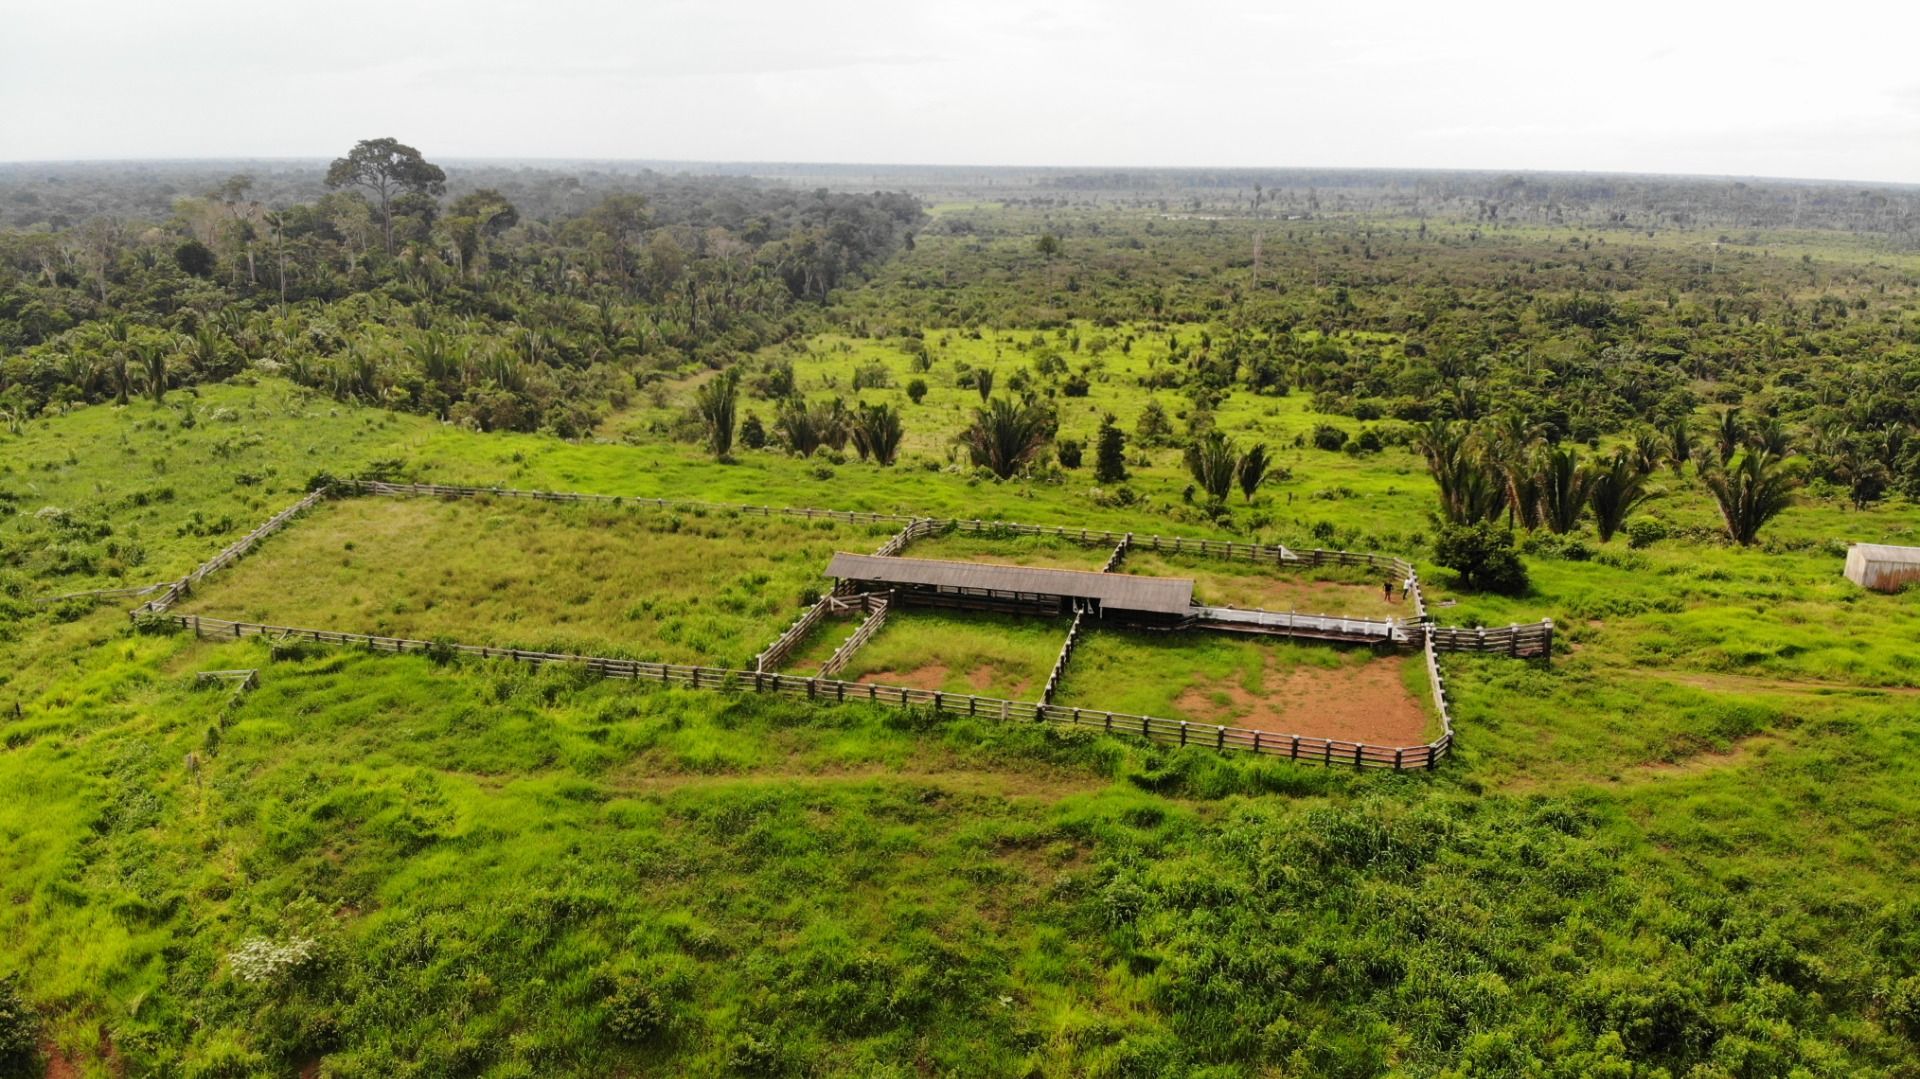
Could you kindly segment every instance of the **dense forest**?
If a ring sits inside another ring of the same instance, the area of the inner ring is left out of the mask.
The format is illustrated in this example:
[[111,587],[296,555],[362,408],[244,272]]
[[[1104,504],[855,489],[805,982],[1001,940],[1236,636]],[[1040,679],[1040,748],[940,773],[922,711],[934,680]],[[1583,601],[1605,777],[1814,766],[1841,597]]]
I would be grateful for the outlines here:
[[83,169],[0,194],[15,225],[0,235],[0,407],[30,417],[52,404],[125,399],[136,390],[159,398],[168,387],[217,380],[256,366],[348,398],[454,419],[487,429],[548,430],[573,438],[592,428],[598,408],[620,404],[650,373],[708,364],[788,338],[807,324],[805,310],[908,244],[923,214],[913,197],[802,192],[743,180],[690,180],[647,173],[614,177],[487,169],[456,183],[409,146],[375,139],[329,168],[257,177],[240,172],[191,190],[170,179],[129,185],[121,172]]

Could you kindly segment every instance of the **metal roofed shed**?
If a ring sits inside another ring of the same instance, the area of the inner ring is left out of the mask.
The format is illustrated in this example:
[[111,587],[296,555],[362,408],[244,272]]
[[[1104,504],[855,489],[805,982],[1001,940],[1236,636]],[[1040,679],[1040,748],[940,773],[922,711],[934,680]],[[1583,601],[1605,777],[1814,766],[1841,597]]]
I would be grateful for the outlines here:
[[1845,566],[1845,577],[1867,589],[1885,592],[1895,592],[1908,585],[1920,584],[1920,547],[1857,543],[1848,549]]
[[943,605],[1022,609],[1043,613],[1063,613],[1078,607],[1109,615],[1130,614],[1150,616],[1155,620],[1177,620],[1189,617],[1194,610],[1192,579],[885,556],[835,553],[825,575],[864,591],[896,590],[907,600]]

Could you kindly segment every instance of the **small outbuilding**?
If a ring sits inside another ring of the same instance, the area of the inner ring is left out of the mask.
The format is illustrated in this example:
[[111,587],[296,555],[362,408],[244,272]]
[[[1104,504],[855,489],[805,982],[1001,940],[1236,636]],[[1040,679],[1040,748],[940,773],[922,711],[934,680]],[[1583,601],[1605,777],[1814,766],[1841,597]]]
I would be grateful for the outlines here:
[[1909,584],[1920,584],[1920,547],[1860,543],[1850,546],[1846,559],[1845,574],[1848,579],[1866,588],[1883,592],[1894,592]]

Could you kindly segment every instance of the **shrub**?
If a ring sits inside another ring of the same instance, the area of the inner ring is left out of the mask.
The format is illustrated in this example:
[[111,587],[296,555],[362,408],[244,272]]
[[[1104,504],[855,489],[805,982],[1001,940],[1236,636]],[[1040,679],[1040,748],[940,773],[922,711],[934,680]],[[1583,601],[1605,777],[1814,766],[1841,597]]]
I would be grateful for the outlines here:
[[906,392],[912,402],[917,405],[921,403],[929,390],[929,386],[925,380],[920,378],[914,378],[906,385]]
[[646,1044],[659,1038],[670,1030],[676,1018],[670,1000],[652,984],[632,975],[620,978],[603,1003],[606,1011],[604,1021],[608,1034],[618,1041],[636,1045]]
[[39,1034],[39,1020],[21,997],[14,976],[0,978],[0,1077],[24,1077],[37,1074],[37,1046]]
[[768,439],[763,421],[754,412],[749,411],[742,422],[739,432],[740,442],[747,448],[757,450],[765,447]]
[[1083,446],[1078,440],[1064,439],[1057,442],[1057,458],[1062,468],[1073,469],[1081,466],[1083,455]]
[[1497,592],[1512,595],[1524,593],[1529,584],[1524,565],[1515,549],[1512,534],[1490,522],[1482,521],[1472,525],[1442,524],[1434,542],[1434,556],[1437,563],[1456,572],[1463,588]]
[[1669,537],[1669,530],[1666,524],[1660,520],[1644,517],[1633,520],[1626,529],[1629,548],[1637,549],[1647,547]]
[[1317,448],[1328,451],[1340,451],[1346,444],[1350,436],[1345,430],[1330,424],[1320,424],[1315,427],[1312,433],[1312,442]]

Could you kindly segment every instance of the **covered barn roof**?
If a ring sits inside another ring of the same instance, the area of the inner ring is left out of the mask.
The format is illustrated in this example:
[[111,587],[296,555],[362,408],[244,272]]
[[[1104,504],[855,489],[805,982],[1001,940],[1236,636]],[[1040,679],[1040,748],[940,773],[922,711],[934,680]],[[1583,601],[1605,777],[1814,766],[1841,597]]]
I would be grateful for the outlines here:
[[1193,581],[1188,579],[900,557],[835,553],[825,575],[838,579],[906,585],[973,589],[1095,599],[1110,609],[1175,614],[1187,614],[1193,605]]
[[1920,547],[1900,546],[1880,544],[1857,543],[1852,545],[1852,550],[1857,552],[1864,558],[1873,562],[1920,563]]

